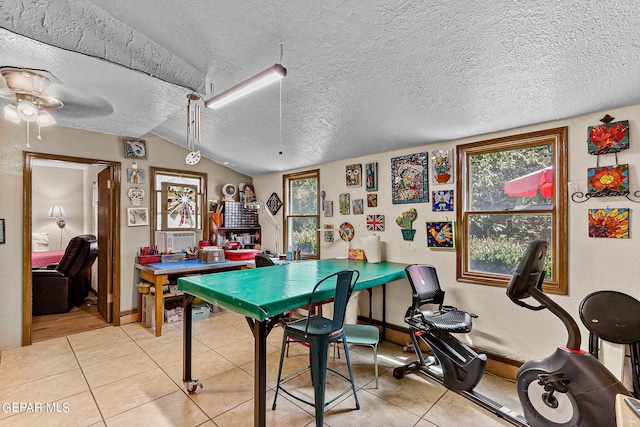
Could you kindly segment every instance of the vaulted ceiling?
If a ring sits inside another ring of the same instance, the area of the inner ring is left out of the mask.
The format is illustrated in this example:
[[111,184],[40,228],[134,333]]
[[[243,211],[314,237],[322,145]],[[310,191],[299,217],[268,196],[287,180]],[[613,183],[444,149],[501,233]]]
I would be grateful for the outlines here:
[[316,2],[189,0],[175,2],[148,0],[74,0],[50,2],[1,0],[0,23],[0,66],[46,69],[63,83],[50,86],[48,94],[61,97],[66,107],[51,111],[59,125],[131,137],[152,133],[186,147],[186,95],[197,90],[204,100],[279,62],[289,71],[284,80],[217,110],[202,109],[202,155],[251,176],[497,131],[640,103],[640,13],[636,0],[530,2],[525,0],[465,1],[320,1]]

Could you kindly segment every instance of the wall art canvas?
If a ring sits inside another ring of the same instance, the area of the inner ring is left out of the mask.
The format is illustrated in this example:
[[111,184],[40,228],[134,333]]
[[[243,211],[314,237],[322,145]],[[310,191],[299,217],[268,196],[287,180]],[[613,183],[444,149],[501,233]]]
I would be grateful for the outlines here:
[[629,238],[629,208],[620,208],[608,209],[589,209],[588,214],[589,237],[604,238]]
[[353,212],[354,215],[360,215],[364,213],[363,199],[355,199],[352,204]]
[[629,175],[628,164],[621,164],[621,165],[598,167],[588,169],[588,175],[587,179],[588,189],[588,194],[592,197],[622,196],[629,194]]
[[443,149],[434,151],[431,158],[432,162],[432,168],[434,180],[434,184],[449,184],[454,182],[453,173],[453,149]]
[[427,229],[427,246],[433,248],[455,248],[454,225],[452,221],[435,221],[426,223]]
[[128,226],[144,226],[148,225],[148,208],[127,208],[127,214]]
[[385,215],[366,215],[366,226],[367,231],[385,231]]
[[335,237],[334,236],[334,226],[332,225],[325,225],[324,228],[324,241],[327,242],[333,242]]
[[270,195],[270,196],[266,203],[267,208],[268,208],[272,215],[276,215],[279,210],[282,206],[282,203],[278,195],[274,192]]
[[348,193],[341,193],[339,196],[339,204],[340,214],[342,215],[346,215],[350,214],[350,194]]
[[323,206],[324,216],[327,217],[332,217],[333,215],[333,201],[325,201]]
[[362,187],[362,166],[363,165],[359,164],[346,165],[346,187]]
[[437,191],[432,191],[432,211],[436,212],[441,211],[453,211],[454,201],[454,190],[441,190]]
[[377,191],[378,187],[377,182],[377,163],[373,162],[373,163],[365,163],[366,185],[366,191]]
[[372,194],[367,194],[367,207],[377,207],[377,193],[370,193]]
[[427,152],[413,154],[397,157],[391,159],[392,185],[392,203],[395,204],[421,202],[429,202],[428,187],[428,179]]
[[139,169],[135,168],[128,168],[127,171],[127,181],[128,183],[137,184],[144,184],[145,173],[144,170]]
[[629,120],[622,121],[592,126],[588,128],[588,150],[589,154],[596,155],[618,152],[629,148]]
[[139,139],[124,139],[125,156],[126,158],[143,159],[147,159],[147,154],[146,141]]

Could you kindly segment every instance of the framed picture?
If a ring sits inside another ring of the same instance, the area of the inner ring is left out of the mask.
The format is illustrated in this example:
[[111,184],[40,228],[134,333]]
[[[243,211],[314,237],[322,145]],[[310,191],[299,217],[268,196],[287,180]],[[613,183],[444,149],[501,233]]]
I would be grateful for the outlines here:
[[325,201],[323,205],[324,216],[327,217],[332,217],[333,215],[333,201]]
[[453,183],[453,149],[443,149],[441,150],[437,150],[432,153],[432,169],[435,184],[448,184]]
[[440,190],[436,191],[432,191],[432,211],[436,212],[441,211],[453,211],[454,201],[454,190]]
[[353,164],[348,166],[347,164],[345,174],[346,172],[346,187],[362,187],[362,164]]
[[352,211],[354,215],[357,215],[365,213],[364,212],[363,199],[354,199],[352,203]]
[[589,168],[587,172],[587,177],[588,193],[590,197],[599,197],[622,196],[629,194],[629,171],[628,164],[620,164],[620,165]]
[[334,240],[334,229],[333,225],[329,225],[327,223],[324,227],[324,241],[327,242],[333,242]]
[[139,139],[124,139],[125,156],[126,158],[143,159],[147,159],[147,154],[146,141]]
[[373,214],[375,215],[366,215],[366,227],[367,231],[385,231],[385,215]]
[[128,226],[144,226],[148,225],[148,208],[127,208],[127,214]]
[[207,209],[208,213],[214,213],[215,211],[216,206],[216,202],[212,200],[209,200],[207,203]]
[[429,202],[428,185],[428,157],[427,152],[413,154],[391,158],[392,186],[392,204],[423,202]]
[[4,244],[6,243],[5,236],[5,219],[0,219],[0,244]]
[[128,183],[137,184],[144,184],[145,173],[144,170],[140,169],[128,168],[127,171],[127,181]]
[[454,225],[452,221],[435,221],[426,223],[427,229],[427,246],[431,248],[455,248]]
[[629,239],[629,208],[624,208],[604,209],[588,209],[588,223],[589,237],[602,238],[612,238]]
[[596,126],[592,126],[588,128],[588,153],[594,155],[611,153],[615,153],[629,148],[629,120],[610,123],[606,123]]
[[373,163],[365,163],[366,183],[366,191],[377,191],[378,187],[377,182],[377,163],[373,162]]
[[377,207],[377,194],[375,193],[370,193],[372,194],[367,194],[367,206],[370,207]]
[[198,194],[196,185],[179,184],[163,182],[161,188],[161,195],[164,206],[162,210],[162,218],[163,230],[170,231],[178,231],[188,229],[196,229],[198,224],[197,216],[200,211]]
[[342,215],[346,215],[350,214],[350,193],[341,193],[339,196],[339,206],[340,214]]
[[279,210],[282,206],[282,202],[278,196],[274,191],[269,198],[266,203],[267,208],[268,208],[272,215],[276,215]]

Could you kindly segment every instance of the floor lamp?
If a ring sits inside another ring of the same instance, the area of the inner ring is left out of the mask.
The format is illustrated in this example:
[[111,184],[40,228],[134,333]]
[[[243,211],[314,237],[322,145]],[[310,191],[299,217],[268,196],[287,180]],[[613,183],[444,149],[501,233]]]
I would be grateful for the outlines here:
[[51,205],[48,211],[47,218],[55,218],[57,226],[60,228],[60,250],[62,246],[62,231],[66,224],[64,218],[66,217],[66,213],[64,209],[61,205]]

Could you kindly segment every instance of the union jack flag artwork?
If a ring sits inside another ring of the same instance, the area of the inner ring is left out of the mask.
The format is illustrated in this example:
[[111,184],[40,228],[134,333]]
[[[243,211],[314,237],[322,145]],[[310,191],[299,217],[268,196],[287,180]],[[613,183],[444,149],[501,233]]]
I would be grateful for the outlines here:
[[366,221],[367,231],[384,231],[384,215],[367,215],[366,217]]

